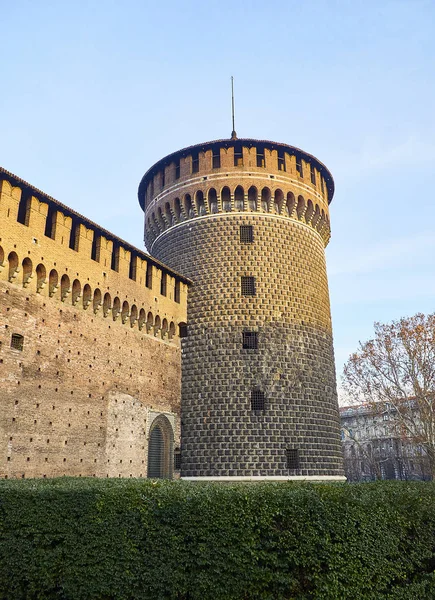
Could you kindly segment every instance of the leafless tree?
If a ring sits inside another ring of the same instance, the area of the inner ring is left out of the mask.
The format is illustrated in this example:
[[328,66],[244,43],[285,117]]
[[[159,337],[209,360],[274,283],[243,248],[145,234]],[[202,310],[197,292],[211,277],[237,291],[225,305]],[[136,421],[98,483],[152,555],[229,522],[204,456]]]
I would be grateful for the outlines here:
[[370,404],[373,409],[382,413],[388,410],[391,422],[398,436],[423,450],[429,464],[432,478],[435,474],[435,314],[428,315],[416,314],[415,316],[398,320],[388,324],[375,323],[375,338],[359,345],[359,349],[350,356],[344,368],[343,385],[347,393],[357,402]]

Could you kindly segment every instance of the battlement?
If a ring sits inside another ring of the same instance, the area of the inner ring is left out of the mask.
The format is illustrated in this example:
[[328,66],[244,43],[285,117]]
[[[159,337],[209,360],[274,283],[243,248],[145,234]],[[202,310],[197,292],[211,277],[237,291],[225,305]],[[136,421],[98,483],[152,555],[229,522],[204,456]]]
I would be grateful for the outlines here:
[[102,316],[172,343],[178,343],[179,324],[184,325],[186,320],[187,288],[189,280],[168,268],[163,264],[10,173],[0,168],[0,214],[2,221],[2,229],[0,241],[0,279],[18,284],[27,290]]
[[250,140],[224,140],[193,146],[169,155],[155,164],[144,176],[139,187],[139,201],[145,212],[145,237],[149,249],[160,235],[169,228],[190,219],[231,212],[245,212],[262,213],[296,220],[311,227],[319,233],[326,246],[330,237],[329,206],[334,190],[333,179],[327,168],[314,157],[294,147],[273,142]]

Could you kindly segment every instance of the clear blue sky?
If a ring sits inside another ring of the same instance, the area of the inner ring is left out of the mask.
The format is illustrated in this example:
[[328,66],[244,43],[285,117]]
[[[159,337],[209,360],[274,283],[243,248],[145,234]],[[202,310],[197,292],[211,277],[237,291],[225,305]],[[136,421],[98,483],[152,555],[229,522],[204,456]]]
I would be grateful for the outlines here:
[[435,138],[435,2],[431,0],[395,0],[227,1],[90,1],[0,0],[1,15],[0,56],[1,96],[0,164],[104,227],[143,248],[142,212],[137,201],[137,186],[144,172],[159,158],[181,147],[230,135],[230,76],[234,74],[236,93],[236,128],[239,136],[275,140],[301,147],[327,164],[336,181],[336,194],[331,207],[332,237],[327,253],[338,377],[349,353],[372,335],[372,323],[435,310],[435,234],[434,230]]

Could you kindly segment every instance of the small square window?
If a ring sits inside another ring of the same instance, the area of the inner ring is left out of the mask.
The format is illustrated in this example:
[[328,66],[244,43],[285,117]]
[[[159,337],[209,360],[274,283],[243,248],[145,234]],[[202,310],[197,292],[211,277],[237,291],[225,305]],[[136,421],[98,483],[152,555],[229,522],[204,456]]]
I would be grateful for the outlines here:
[[241,225],[240,228],[240,242],[243,243],[253,243],[253,226],[251,225]]
[[258,332],[247,331],[243,333],[243,349],[257,349],[258,347]]
[[244,296],[255,296],[256,294],[255,283],[255,277],[249,276],[242,276],[241,279],[241,294]]
[[21,351],[23,350],[24,338],[25,337],[19,334],[12,334],[11,339],[11,348]]
[[299,469],[299,453],[298,449],[287,449],[286,452],[286,464],[288,469]]
[[256,411],[264,411],[265,409],[265,395],[263,391],[256,389],[255,389],[251,391],[251,410]]

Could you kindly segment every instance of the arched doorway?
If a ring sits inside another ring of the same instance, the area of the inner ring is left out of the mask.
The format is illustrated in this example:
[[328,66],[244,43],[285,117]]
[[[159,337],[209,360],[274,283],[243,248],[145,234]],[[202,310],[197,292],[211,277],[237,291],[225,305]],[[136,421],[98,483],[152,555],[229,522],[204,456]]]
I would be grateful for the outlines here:
[[148,444],[148,463],[147,476],[150,478],[163,478],[170,479],[173,475],[173,446],[174,438],[173,429],[167,417],[163,415],[159,415],[154,420],[151,426]]

